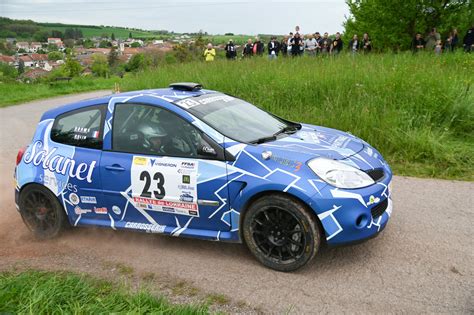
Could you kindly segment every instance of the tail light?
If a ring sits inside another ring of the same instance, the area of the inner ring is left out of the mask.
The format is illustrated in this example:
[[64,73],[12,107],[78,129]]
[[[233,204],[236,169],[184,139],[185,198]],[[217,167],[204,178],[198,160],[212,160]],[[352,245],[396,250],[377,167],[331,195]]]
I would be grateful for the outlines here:
[[16,165],[17,165],[21,162],[24,152],[25,154],[26,148],[26,147],[24,147],[20,149],[17,154],[16,161]]

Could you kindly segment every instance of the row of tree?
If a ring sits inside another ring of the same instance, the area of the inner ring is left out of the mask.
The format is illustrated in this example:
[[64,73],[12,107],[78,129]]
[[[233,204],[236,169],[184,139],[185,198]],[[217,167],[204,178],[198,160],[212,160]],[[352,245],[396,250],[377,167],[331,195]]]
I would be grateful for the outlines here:
[[351,38],[355,34],[369,33],[375,48],[382,50],[392,50],[409,49],[411,41],[417,32],[427,34],[434,26],[444,39],[454,27],[463,32],[474,26],[474,5],[472,0],[389,0],[346,0],[351,13],[345,24],[345,38]]

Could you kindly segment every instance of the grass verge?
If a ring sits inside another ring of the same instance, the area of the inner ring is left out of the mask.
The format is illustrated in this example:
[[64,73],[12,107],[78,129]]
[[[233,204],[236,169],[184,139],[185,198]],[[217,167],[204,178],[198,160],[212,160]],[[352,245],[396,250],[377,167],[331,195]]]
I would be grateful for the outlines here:
[[208,314],[208,308],[206,304],[198,305],[178,305],[172,304],[163,297],[159,298],[155,297],[143,290],[131,292],[123,286],[116,285],[109,282],[95,279],[89,276],[67,273],[58,273],[34,271],[27,271],[19,273],[0,272],[0,313],[55,314],[61,313],[74,314],[126,313],[142,314],[146,313],[167,314]]

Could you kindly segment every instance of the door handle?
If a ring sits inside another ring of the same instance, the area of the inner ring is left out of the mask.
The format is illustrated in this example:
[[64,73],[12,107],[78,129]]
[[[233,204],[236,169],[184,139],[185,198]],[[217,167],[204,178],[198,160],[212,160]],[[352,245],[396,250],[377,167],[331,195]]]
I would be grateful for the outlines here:
[[111,171],[125,171],[125,168],[117,164],[113,164],[113,165],[106,166],[105,169]]

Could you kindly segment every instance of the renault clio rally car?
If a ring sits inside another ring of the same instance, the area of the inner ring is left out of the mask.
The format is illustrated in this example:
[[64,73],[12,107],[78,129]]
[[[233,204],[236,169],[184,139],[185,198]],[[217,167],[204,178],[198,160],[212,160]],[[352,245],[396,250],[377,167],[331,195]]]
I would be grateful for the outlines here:
[[386,225],[392,211],[391,190],[392,171],[378,151],[362,140],[348,133],[323,127],[297,123],[280,118],[236,97],[205,89],[194,83],[175,83],[168,88],[124,93],[67,105],[47,111],[41,118],[31,143],[17,154],[15,201],[26,226],[39,238],[53,238],[66,226],[99,226],[114,229],[126,229],[220,241],[244,242],[256,258],[267,267],[282,271],[291,271],[300,268],[313,258],[322,244],[337,245],[361,241],[377,235]]

